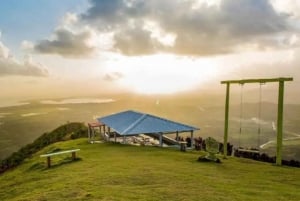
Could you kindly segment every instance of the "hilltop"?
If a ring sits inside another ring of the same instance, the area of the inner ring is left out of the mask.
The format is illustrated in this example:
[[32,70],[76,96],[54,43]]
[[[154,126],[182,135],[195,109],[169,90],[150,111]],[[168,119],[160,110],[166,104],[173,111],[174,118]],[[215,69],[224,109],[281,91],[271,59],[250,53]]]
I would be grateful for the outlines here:
[[[79,139],[60,142],[49,145],[27,159],[18,167],[0,176],[0,200],[232,200],[300,200],[300,194],[300,173],[299,168],[287,167],[278,167],[270,164],[239,158],[222,159],[222,164],[197,162],[197,158],[204,152],[193,151],[181,152],[177,149],[142,146],[135,146],[107,143],[88,144],[86,137]],[[68,154],[53,157],[53,167],[46,169],[45,159],[38,156],[53,150],[65,150],[74,148],[82,149],[78,152],[79,161],[70,162]]]

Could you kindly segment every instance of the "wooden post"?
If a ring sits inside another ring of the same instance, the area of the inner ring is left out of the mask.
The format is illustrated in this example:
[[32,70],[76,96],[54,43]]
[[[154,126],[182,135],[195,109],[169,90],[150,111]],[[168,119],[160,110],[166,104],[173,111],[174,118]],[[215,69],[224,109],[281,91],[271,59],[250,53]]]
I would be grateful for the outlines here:
[[90,125],[88,123],[88,141],[90,142],[91,141],[90,136]]
[[75,160],[76,158],[76,152],[72,152],[72,160]]
[[47,167],[50,168],[51,166],[51,159],[49,155],[47,158]]
[[277,141],[276,158],[276,165],[281,165],[282,163],[282,151],[283,127],[283,109],[284,91],[284,81],[282,80],[280,81],[279,82],[278,100],[278,106],[277,123]]
[[191,147],[193,150],[194,143],[193,130],[191,132]]
[[226,92],[225,109],[225,116],[224,129],[224,133],[223,150],[224,158],[228,157],[227,156],[227,149],[228,133],[228,129],[229,113],[229,104],[230,88],[230,83],[228,83],[230,82],[226,83]]
[[93,127],[91,127],[93,136],[93,141],[95,141],[95,128]]
[[[106,127],[107,126],[103,125],[103,129],[104,135],[105,136],[106,132]],[[105,139],[105,140],[109,141],[109,137],[107,140],[106,136]]]
[[161,148],[163,145],[163,139],[162,141],[163,136],[162,135],[164,134],[160,133],[159,134],[159,140]]
[[102,128],[101,130],[102,126],[99,126],[99,139],[101,139],[102,135],[101,137],[102,133]]
[[115,144],[117,141],[116,136],[116,132],[114,132],[114,140]]
[[176,141],[178,141],[179,133],[180,132],[176,131]]

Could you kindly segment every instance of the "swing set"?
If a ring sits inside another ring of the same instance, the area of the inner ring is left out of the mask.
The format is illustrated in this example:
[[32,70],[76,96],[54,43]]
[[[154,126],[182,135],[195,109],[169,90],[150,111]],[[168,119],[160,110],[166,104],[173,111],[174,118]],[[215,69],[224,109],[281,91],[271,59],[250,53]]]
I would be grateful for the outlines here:
[[[225,110],[225,114],[224,137],[224,158],[226,158],[227,154],[228,131],[229,113],[230,84],[240,84],[241,86],[241,99],[240,122],[240,135],[242,132],[242,120],[243,110],[242,112],[243,97],[242,93],[243,85],[249,83],[259,83],[260,85],[259,101],[258,122],[259,120],[260,122],[261,114],[261,103],[262,95],[261,91],[262,91],[261,86],[264,84],[271,82],[278,82],[279,84],[278,95],[278,100],[277,123],[277,136],[276,159],[276,165],[281,165],[282,163],[282,144],[283,136],[282,138],[283,130],[283,117],[284,83],[286,81],[293,81],[293,78],[286,78],[282,77],[280,78],[258,79],[251,79],[235,80],[231,80],[221,81],[221,84],[226,84],[226,89]],[[258,143],[260,143],[259,141],[261,133],[261,128],[259,121],[258,123]],[[259,153],[259,150],[248,150],[246,151]],[[247,150],[242,150],[245,151]]]

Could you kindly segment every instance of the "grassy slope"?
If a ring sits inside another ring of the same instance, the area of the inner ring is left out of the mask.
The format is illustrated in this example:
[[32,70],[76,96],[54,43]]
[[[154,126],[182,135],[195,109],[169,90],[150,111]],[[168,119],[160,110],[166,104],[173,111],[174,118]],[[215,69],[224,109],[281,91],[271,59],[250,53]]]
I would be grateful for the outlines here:
[[[173,149],[150,147],[140,147],[115,144],[88,144],[84,138],[78,140],[62,142],[51,145],[24,162],[21,166],[0,176],[0,200],[252,200],[300,200],[300,169],[289,167],[277,167],[270,164],[253,161],[245,159],[231,158],[224,160],[222,164],[206,163],[200,163],[196,161],[200,152],[183,152]],[[53,158],[54,166],[49,169],[45,169],[45,158],[40,158],[39,155],[55,148],[65,149],[80,148],[78,155],[81,159],[75,162],[68,163],[64,154]]]

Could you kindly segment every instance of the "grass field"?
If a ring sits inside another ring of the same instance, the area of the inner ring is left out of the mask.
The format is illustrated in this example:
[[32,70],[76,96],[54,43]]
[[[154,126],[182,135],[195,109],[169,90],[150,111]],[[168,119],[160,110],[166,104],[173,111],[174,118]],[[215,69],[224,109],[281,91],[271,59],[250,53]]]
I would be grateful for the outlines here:
[[[0,176],[0,200],[86,200],[189,200],[264,200],[300,200],[300,168],[280,167],[269,164],[245,159],[233,158],[224,159],[221,164],[198,162],[197,158],[204,153],[195,151],[181,152],[177,149],[150,147],[142,147],[107,143],[97,144],[88,144],[86,139],[81,139],[53,144],[47,147],[26,161],[19,167]],[[39,155],[55,149],[71,149],[76,148],[82,149],[78,153],[79,161],[69,162],[68,155],[60,155],[53,158],[53,166],[49,170],[45,166],[45,158],[40,158]]]

